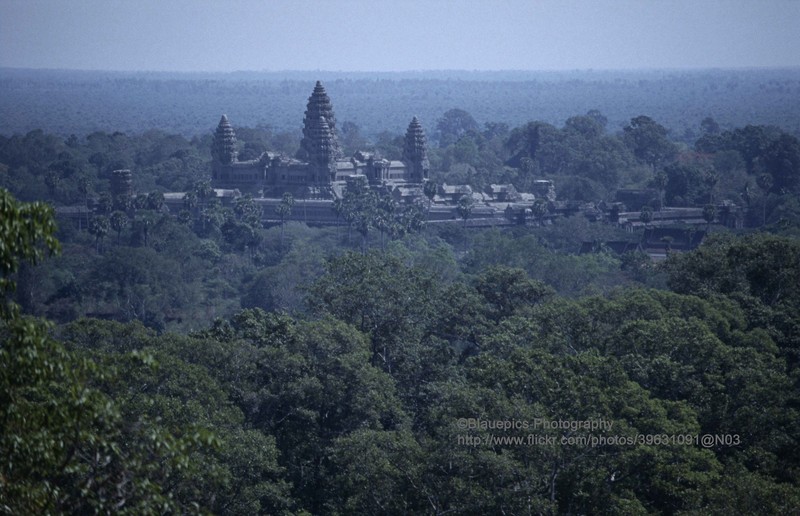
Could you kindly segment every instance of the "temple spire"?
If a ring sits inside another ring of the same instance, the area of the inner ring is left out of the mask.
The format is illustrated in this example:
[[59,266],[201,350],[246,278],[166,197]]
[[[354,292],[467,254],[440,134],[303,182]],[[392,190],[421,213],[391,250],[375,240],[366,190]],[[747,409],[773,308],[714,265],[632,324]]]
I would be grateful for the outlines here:
[[236,162],[238,157],[238,153],[236,149],[236,138],[234,129],[230,124],[226,115],[223,114],[215,132],[212,150],[212,157],[220,163],[227,164]]
[[411,180],[417,182],[421,182],[428,178],[428,174],[430,166],[427,154],[427,139],[421,124],[416,116],[414,116],[408,127],[404,140],[403,160],[411,169]]
[[[331,102],[321,82],[317,81],[314,89],[308,100],[304,121],[303,136],[301,147],[312,162],[319,162],[315,155],[320,146],[319,138],[324,134],[320,131],[320,118],[325,120],[330,135],[329,141],[324,145],[329,146],[334,160],[342,157],[342,153],[339,147],[336,131],[336,122]],[[323,135],[328,138],[327,134]]]

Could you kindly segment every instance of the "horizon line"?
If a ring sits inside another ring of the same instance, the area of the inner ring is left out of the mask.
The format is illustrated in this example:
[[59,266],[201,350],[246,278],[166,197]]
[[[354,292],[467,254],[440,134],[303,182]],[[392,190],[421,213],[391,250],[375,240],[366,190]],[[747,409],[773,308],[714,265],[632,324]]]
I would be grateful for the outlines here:
[[414,74],[437,73],[485,74],[498,73],[620,73],[643,72],[692,72],[715,71],[761,71],[800,70],[800,65],[762,66],[753,65],[733,66],[716,66],[660,67],[625,68],[576,68],[518,69],[513,68],[505,69],[468,69],[458,68],[387,70],[344,70],[322,69],[282,69],[278,70],[260,69],[246,69],[225,71],[217,70],[117,69],[85,68],[62,68],[6,66],[0,65],[0,70],[44,72],[126,73],[137,74],[183,74],[187,75],[204,74],[230,75],[237,74],[297,74],[301,73],[340,74]]

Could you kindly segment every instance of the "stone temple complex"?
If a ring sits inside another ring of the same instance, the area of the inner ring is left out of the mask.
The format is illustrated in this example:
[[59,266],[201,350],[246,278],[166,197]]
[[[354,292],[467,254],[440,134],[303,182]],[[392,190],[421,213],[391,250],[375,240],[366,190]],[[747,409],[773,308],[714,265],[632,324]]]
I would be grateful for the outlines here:
[[243,193],[261,194],[265,197],[280,197],[286,192],[303,199],[330,199],[339,197],[348,180],[355,176],[363,176],[372,187],[381,187],[389,191],[400,189],[419,188],[428,177],[430,167],[427,155],[427,141],[423,128],[415,116],[411,121],[405,136],[402,160],[388,160],[367,152],[356,152],[352,157],[344,157],[337,138],[336,121],[331,102],[322,84],[318,81],[308,101],[303,124],[303,135],[300,152],[293,158],[278,153],[266,152],[257,159],[249,161],[238,161],[235,132],[226,116],[222,115],[214,136],[213,149],[212,186],[222,189],[236,189]]
[[[239,196],[249,195],[260,210],[262,224],[276,224],[291,220],[310,224],[339,225],[341,221],[336,200],[346,199],[347,187],[357,181],[399,204],[416,204],[424,209],[426,224],[458,223],[470,227],[489,227],[509,225],[550,225],[557,218],[581,214],[593,222],[606,222],[633,232],[644,227],[646,237],[638,242],[586,242],[580,252],[595,252],[606,249],[626,251],[632,249],[644,250],[655,259],[664,259],[669,252],[697,247],[702,239],[700,228],[708,227],[702,207],[684,208],[661,207],[648,223],[643,222],[638,207],[652,203],[656,190],[619,190],[617,202],[585,203],[581,201],[558,200],[552,180],[536,179],[531,183],[531,192],[520,192],[511,184],[489,184],[481,191],[466,185],[433,184],[435,188],[426,188],[430,171],[426,134],[418,119],[412,118],[406,131],[400,160],[388,160],[374,153],[358,151],[348,158],[344,156],[337,137],[336,121],[331,101],[321,83],[317,82],[308,100],[304,118],[300,149],[294,157],[275,152],[265,152],[255,160],[240,161],[235,131],[226,115],[222,115],[214,134],[212,149],[212,184],[214,195],[224,206],[231,206]],[[112,171],[110,189],[114,198],[134,196],[131,169]],[[96,210],[94,206],[57,207],[57,216],[69,220],[79,228]],[[731,227],[742,227],[742,209],[725,200],[719,207],[718,223]],[[166,192],[163,209],[177,213],[186,209],[186,192]],[[288,193],[293,196],[295,209],[279,214],[283,196]],[[468,219],[463,217],[459,205],[463,198],[470,198],[472,206]]]
[[[255,160],[239,161],[235,131],[226,115],[222,115],[214,135],[212,147],[212,178],[213,196],[224,206],[231,206],[240,196],[249,195],[260,210],[262,223],[269,225],[292,220],[310,224],[339,225],[341,221],[336,200],[346,199],[347,187],[357,181],[398,203],[412,203],[424,209],[426,224],[457,223],[466,227],[489,227],[511,225],[549,226],[557,218],[581,214],[592,222],[605,222],[632,232],[644,228],[645,237],[637,241],[584,242],[581,252],[593,252],[642,250],[655,259],[663,259],[671,252],[691,249],[699,245],[708,225],[701,207],[678,208],[662,207],[647,222],[641,221],[642,211],[637,207],[654,204],[658,191],[645,189],[618,191],[616,202],[587,203],[580,201],[558,200],[553,182],[547,179],[535,179],[531,185],[531,192],[520,192],[511,184],[489,184],[481,191],[466,185],[432,184],[434,188],[426,188],[430,171],[426,134],[416,116],[411,120],[406,131],[400,160],[389,160],[369,152],[359,151],[346,158],[337,139],[336,122],[331,101],[321,83],[317,82],[306,105],[300,149],[294,158],[275,152],[265,152]],[[83,206],[57,207],[57,217],[71,221],[79,229],[97,210],[95,201]],[[110,189],[113,198],[135,196],[131,169],[112,171]],[[718,207],[717,223],[734,228],[742,228],[744,216],[743,208],[724,200]],[[186,209],[186,192],[166,192],[162,209],[176,213]],[[293,195],[295,210],[278,213],[286,193]],[[459,205],[464,197],[472,200],[469,220],[462,215]]]

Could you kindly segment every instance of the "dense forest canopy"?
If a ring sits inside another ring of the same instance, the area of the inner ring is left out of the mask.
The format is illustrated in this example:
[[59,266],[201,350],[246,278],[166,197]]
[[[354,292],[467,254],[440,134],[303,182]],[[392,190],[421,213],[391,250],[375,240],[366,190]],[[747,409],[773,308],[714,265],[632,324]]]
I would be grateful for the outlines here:
[[[548,202],[538,203],[531,223],[473,230],[467,223],[476,206],[462,199],[450,224],[429,224],[424,211],[407,209],[360,189],[338,204],[336,225],[316,226],[285,220],[298,206],[285,195],[268,225],[249,195],[224,205],[211,194],[211,125],[223,111],[235,121],[240,155],[250,160],[265,151],[297,152],[306,75],[235,74],[220,76],[2,70],[0,152],[0,511],[9,513],[424,514],[792,514],[800,511],[800,148],[797,136],[797,71],[488,74],[355,76],[327,82],[340,119],[341,145],[349,152],[364,148],[398,160],[410,106],[421,106],[431,140],[432,183],[469,184],[478,189],[507,182],[526,192],[536,179],[553,180],[560,201],[610,207],[619,191],[636,187],[657,193],[651,205],[633,207],[649,222],[666,206],[703,209],[704,226],[673,229],[706,235],[698,248],[656,261],[640,249],[618,254],[603,242],[644,240],[647,227],[630,234],[609,220],[592,221],[581,213],[547,219]],[[118,169],[131,169],[135,196],[112,196],[110,177]],[[731,229],[719,223],[722,209],[741,209],[742,225]],[[56,225],[53,207],[86,215]],[[639,91],[622,105],[599,102],[622,91]],[[187,192],[178,210],[166,208],[167,192]],[[723,107],[709,110],[709,94]],[[634,104],[647,98],[652,111]]]
[[[198,510],[219,513],[389,513],[428,512],[586,513],[602,507],[621,512],[680,514],[791,513],[799,509],[798,460],[797,318],[800,253],[796,240],[756,233],[748,237],[722,236],[695,252],[669,260],[664,269],[671,291],[630,287],[604,295],[567,299],[521,269],[500,264],[462,273],[447,251],[412,240],[368,253],[346,252],[328,260],[305,290],[306,316],[250,308],[186,334],[154,333],[129,314],[129,323],[82,318],[51,328],[5,301],[2,326],[3,450],[2,503],[13,512],[104,511],[143,513]],[[479,421],[610,421],[616,441],[591,446],[565,445],[559,439],[608,436],[587,430],[538,429],[538,433],[464,430],[467,417]],[[3,224],[3,242],[19,238],[20,246],[9,255],[22,259],[54,232],[46,207],[21,204],[3,192],[3,220],[27,221],[17,237]],[[144,270],[159,274],[160,265],[144,263],[126,286],[128,270],[148,252],[154,257],[170,251],[121,246],[106,281],[119,281],[110,292],[180,283],[182,277],[143,278]],[[281,291],[268,267],[255,299]],[[294,234],[291,253],[313,244]],[[518,435],[519,444],[484,440]],[[701,447],[694,438],[721,435]],[[25,274],[3,277],[24,286]],[[21,265],[16,260],[3,274],[13,273]],[[297,255],[283,267],[300,266]]]

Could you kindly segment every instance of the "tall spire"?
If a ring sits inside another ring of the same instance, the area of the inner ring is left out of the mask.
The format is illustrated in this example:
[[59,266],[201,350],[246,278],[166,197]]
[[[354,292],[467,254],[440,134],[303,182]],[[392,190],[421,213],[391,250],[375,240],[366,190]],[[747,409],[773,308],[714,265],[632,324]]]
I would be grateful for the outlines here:
[[303,136],[301,147],[312,162],[320,162],[314,156],[321,144],[317,139],[323,135],[319,127],[321,118],[326,121],[330,141],[324,145],[329,146],[334,160],[341,157],[342,153],[339,147],[336,131],[336,122],[331,102],[321,82],[317,80],[314,90],[308,100],[304,121]]
[[321,165],[326,165],[335,159],[334,153],[333,134],[325,118],[321,115],[316,123],[312,127],[312,139],[316,144],[313,150],[312,157],[312,162]]
[[430,166],[427,154],[427,139],[423,129],[417,117],[414,116],[407,129],[404,141],[403,159],[411,168],[412,172],[410,180],[420,182],[427,179]]
[[226,115],[223,114],[215,132],[212,150],[212,157],[220,163],[227,164],[237,162],[236,138],[234,130],[230,124]]

